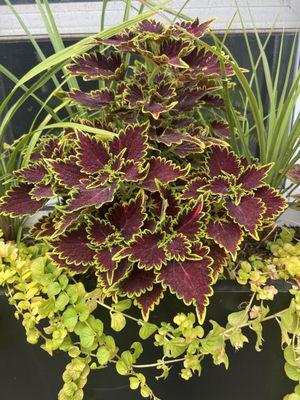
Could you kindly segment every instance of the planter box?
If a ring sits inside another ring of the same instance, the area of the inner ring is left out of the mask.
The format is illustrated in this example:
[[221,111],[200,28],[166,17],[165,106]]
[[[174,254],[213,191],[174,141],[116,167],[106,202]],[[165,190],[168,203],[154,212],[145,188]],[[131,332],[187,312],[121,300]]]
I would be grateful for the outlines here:
[[[187,382],[178,377],[179,366],[174,366],[168,379],[156,381],[154,375],[161,372],[151,369],[143,370],[148,377],[148,382],[158,397],[163,400],[180,400],[186,398],[190,400],[281,400],[285,394],[292,392],[294,385],[285,375],[283,368],[283,357],[281,349],[280,330],[276,322],[272,320],[264,323],[264,345],[262,351],[258,353],[254,350],[255,334],[251,331],[250,338],[250,343],[245,345],[244,349],[237,351],[232,350],[228,344],[228,352],[230,364],[228,372],[223,366],[214,366],[209,358],[202,363],[202,377],[195,377]],[[26,342],[24,331],[20,321],[15,321],[13,309],[2,294],[0,298],[0,350],[1,400],[56,400],[58,392],[62,384],[61,375],[69,358],[63,354],[58,353],[51,357],[37,346],[32,346]],[[127,378],[119,376],[112,367],[101,370],[93,371],[89,377],[85,392],[84,400],[131,400],[140,399],[139,393],[130,391]],[[212,318],[221,324],[226,324],[226,317],[229,313],[237,310],[238,305],[245,301],[249,300],[249,292],[246,287],[242,287],[230,281],[224,281],[217,284],[208,310],[207,321]],[[151,320],[155,322],[174,315],[185,307],[173,297],[167,296],[153,314]],[[288,287],[283,282],[279,282],[277,286],[279,292],[272,304],[272,310],[277,311],[286,307],[289,303]],[[125,334],[119,334],[121,340],[117,343],[121,349],[128,347],[127,340],[138,340],[136,336],[136,326],[128,323]],[[155,350],[150,345],[151,351],[146,347],[142,362],[150,363],[155,361]]]

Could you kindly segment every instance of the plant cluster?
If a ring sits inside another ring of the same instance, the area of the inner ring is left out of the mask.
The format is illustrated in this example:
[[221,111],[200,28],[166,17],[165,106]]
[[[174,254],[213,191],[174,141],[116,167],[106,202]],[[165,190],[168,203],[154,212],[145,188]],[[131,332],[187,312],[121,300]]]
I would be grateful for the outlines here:
[[266,256],[265,254],[261,255],[257,254],[251,255],[247,261],[245,260],[241,262],[238,268],[234,273],[238,282],[243,285],[249,283],[253,292],[257,292],[259,297],[271,300],[277,292],[274,287],[265,284],[267,284],[269,280],[277,280],[282,279],[297,282],[300,276],[300,244],[299,240],[295,238],[295,230],[284,228],[280,233],[278,238],[276,240],[267,242],[266,247],[270,253],[265,261]]
[[[224,364],[227,369],[230,361],[227,355],[228,345],[238,350],[248,343],[247,333],[252,330],[257,334],[256,350],[260,352],[263,341],[263,322],[274,319],[278,322],[282,335],[286,373],[290,379],[296,382],[300,381],[299,347],[300,296],[295,286],[291,291],[291,304],[286,308],[273,314],[263,300],[256,301],[257,291],[252,285],[253,295],[245,307],[228,315],[227,323],[224,327],[215,321],[211,321],[211,329],[200,326],[194,313],[179,313],[173,317],[173,323],[165,322],[154,324],[132,316],[132,303],[130,299],[114,301],[109,305],[102,300],[105,295],[101,289],[87,290],[82,282],[75,281],[67,271],[49,260],[47,256],[48,247],[41,243],[27,247],[23,244],[17,245],[0,239],[0,284],[6,288],[9,301],[16,308],[15,317],[21,319],[26,332],[28,342],[34,344],[39,343],[43,349],[52,355],[57,349],[68,353],[70,360],[63,375],[63,386],[59,394],[59,400],[82,400],[84,393],[84,387],[91,370],[104,368],[113,362],[118,374],[128,377],[131,389],[140,391],[142,397],[157,398],[147,384],[145,376],[139,372],[147,368],[156,368],[160,379],[166,379],[171,371],[171,366],[175,363],[182,365],[180,376],[185,380],[202,373],[201,364],[204,358],[208,356],[212,358],[215,365]],[[119,350],[117,341],[117,333],[121,331],[126,334],[126,324],[128,320],[136,322],[136,340],[128,344],[128,350]],[[161,350],[161,357],[151,364],[141,364],[144,341],[150,341]],[[250,262],[253,270],[267,270],[273,259],[272,255],[260,261],[264,266]],[[286,244],[297,246],[290,233],[282,232],[280,240],[283,248]],[[294,393],[286,396],[284,400],[299,400],[299,383]],[[106,334],[111,327],[116,335]],[[278,246],[278,241],[270,243],[270,246]]]
[[[50,256],[53,262],[75,273],[82,273],[89,270],[97,274],[98,286],[107,298],[129,297],[140,307],[145,321],[167,288],[187,304],[195,304],[199,321],[203,320],[213,285],[231,255],[234,260],[245,237],[259,238],[258,233],[271,224],[273,220],[285,207],[284,199],[264,181],[270,167],[247,163],[244,158],[238,158],[221,139],[212,135],[222,135],[226,122],[197,118],[197,110],[216,111],[224,106],[221,89],[225,71],[228,77],[233,73],[230,64],[200,40],[210,23],[189,22],[164,27],[160,22],[142,21],[135,29],[129,29],[108,39],[98,39],[95,44],[109,47],[105,52],[96,50],[77,57],[67,68],[71,75],[82,76],[84,80],[100,82],[102,88],[86,92],[78,89],[61,94],[79,107],[77,118],[86,129],[79,130],[67,129],[55,137],[45,137],[38,142],[29,165],[15,172],[15,184],[1,200],[0,213],[14,217],[22,217],[35,214],[51,199],[55,201],[55,210],[39,220],[32,230],[34,237],[46,241],[51,247]],[[90,133],[92,127],[101,130],[103,136]]]

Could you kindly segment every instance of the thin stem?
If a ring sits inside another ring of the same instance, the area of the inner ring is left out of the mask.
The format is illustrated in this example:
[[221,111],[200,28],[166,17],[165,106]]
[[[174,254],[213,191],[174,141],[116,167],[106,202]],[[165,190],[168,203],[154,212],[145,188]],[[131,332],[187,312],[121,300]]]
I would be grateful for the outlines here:
[[185,357],[181,357],[176,359],[164,361],[159,362],[150,364],[135,364],[134,363],[133,368],[150,368],[160,366],[160,365],[171,364],[179,362],[183,362],[185,359]]
[[[266,317],[260,321],[263,322],[270,320],[275,319],[288,310],[288,308],[285,309],[280,311],[267,317]],[[247,327],[251,325],[253,321],[251,319],[250,321],[244,324],[243,324],[229,328],[222,333],[225,334],[226,334],[231,331],[236,329],[241,328]]]
[[[131,316],[131,315],[121,312],[123,316],[136,322],[140,325],[141,325],[143,321],[141,319],[137,319],[137,318]],[[100,302],[101,301],[96,300],[97,304],[98,304],[103,307],[113,312],[117,312],[113,307],[109,306],[104,303]]]

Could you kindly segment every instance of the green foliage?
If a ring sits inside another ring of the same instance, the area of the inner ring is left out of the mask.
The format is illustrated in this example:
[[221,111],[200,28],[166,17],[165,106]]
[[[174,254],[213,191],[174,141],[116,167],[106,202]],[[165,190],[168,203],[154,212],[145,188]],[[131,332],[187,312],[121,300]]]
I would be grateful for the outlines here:
[[84,395],[83,388],[85,386],[90,370],[88,363],[89,359],[77,357],[72,359],[70,363],[66,367],[65,371],[63,374],[63,378],[64,384],[58,396],[58,400],[82,400]]
[[146,322],[143,322],[141,327],[139,331],[139,336],[144,340],[149,338],[158,328],[156,325]]
[[[291,50],[288,59],[284,58],[283,51],[286,44],[285,32],[282,32],[280,40],[277,59],[272,58],[272,67],[268,61],[266,48],[273,32],[271,31],[263,42],[252,20],[256,45],[251,44],[246,28],[243,27],[244,42],[246,46],[251,67],[249,73],[244,75],[237,71],[238,85],[232,95],[225,96],[226,106],[230,128],[230,141],[235,151],[249,160],[252,156],[256,157],[256,143],[258,147],[258,163],[274,163],[267,182],[274,187],[283,189],[287,173],[297,162],[300,156],[299,145],[300,114],[294,118],[294,110],[300,94],[300,71],[297,71],[297,34],[295,34]],[[219,49],[225,49],[226,35],[222,41],[215,37],[216,44]],[[266,85],[261,84],[261,72]],[[239,108],[234,108],[234,103],[239,103]],[[241,15],[239,16],[243,26],[243,21]],[[228,92],[225,85],[223,91]],[[258,54],[256,54],[256,47],[258,47]]]
[[126,324],[126,320],[124,316],[121,312],[111,313],[111,328],[117,332],[122,331]]
[[[139,391],[142,397],[158,400],[147,384],[145,376],[139,372],[139,368],[156,368],[159,373],[158,379],[167,379],[172,363],[182,363],[180,377],[185,380],[202,373],[201,364],[204,357],[208,356],[212,358],[214,364],[229,367],[229,360],[226,347],[230,346],[239,351],[248,341],[247,334],[251,328],[257,335],[256,351],[260,351],[263,341],[263,324],[265,320],[276,319],[280,327],[285,360],[284,369],[288,377],[295,382],[300,382],[300,355],[299,348],[300,326],[300,293],[296,286],[291,291],[291,301],[289,307],[274,314],[270,314],[270,310],[263,300],[256,301],[256,297],[261,298],[261,291],[270,275],[270,271],[274,275],[274,269],[269,269],[274,257],[273,253],[266,259],[255,257],[241,263],[237,273],[246,272],[253,294],[246,307],[228,315],[227,324],[223,327],[215,321],[211,321],[211,328],[206,330],[199,324],[194,313],[179,313],[175,315],[172,322],[162,322],[157,325],[137,319],[131,315],[132,307],[131,301],[114,299],[103,304],[101,291],[97,289],[88,292],[82,282],[76,282],[68,272],[52,263],[47,257],[47,246],[40,244],[29,246],[7,242],[0,238],[0,284],[6,287],[9,300],[16,310],[15,314],[16,318],[21,318],[29,344],[38,344],[51,355],[56,349],[68,353],[70,360],[63,375],[63,386],[58,396],[59,400],[83,399],[84,389],[90,370],[104,368],[110,364],[114,364],[117,373],[128,377],[130,388]],[[128,344],[128,350],[120,352],[116,343],[119,333],[114,337],[106,333],[110,321],[113,329],[125,336],[127,318],[136,322],[136,336],[150,341],[161,350],[161,358],[150,364],[139,364],[139,359],[143,353],[143,344],[137,341]],[[286,248],[286,243],[295,246],[292,230],[284,230],[275,241],[269,243],[268,247],[276,253],[280,249]],[[298,383],[293,394],[286,395],[284,400],[297,400],[300,392]],[[101,308],[102,312],[96,315],[104,315],[103,311],[109,309],[110,317],[101,319],[95,316],[95,308]],[[285,272],[282,276],[291,279],[283,264],[276,273]],[[258,270],[260,283],[251,281]]]
[[289,277],[296,278],[300,276],[300,242],[295,240],[294,239],[295,231],[292,229],[284,229],[280,234],[278,239],[274,242],[269,244],[269,248],[272,253],[274,257],[272,260],[273,263],[279,271],[279,276],[285,279]]
[[252,291],[257,293],[257,299],[272,300],[277,291],[275,287],[268,284],[268,280],[284,279],[285,280],[297,280],[300,275],[300,242],[295,237],[295,230],[284,228],[280,233],[278,238],[272,241],[268,241],[266,246],[270,253],[266,260],[264,256],[256,255],[252,255],[248,260],[244,260],[239,263],[239,267],[235,273],[237,281],[243,285],[249,283]]

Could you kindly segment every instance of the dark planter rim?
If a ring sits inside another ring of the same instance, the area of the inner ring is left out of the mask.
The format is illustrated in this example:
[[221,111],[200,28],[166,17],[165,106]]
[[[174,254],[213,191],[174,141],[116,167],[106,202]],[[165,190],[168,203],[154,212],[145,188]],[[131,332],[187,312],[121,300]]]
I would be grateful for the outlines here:
[[[213,287],[214,292],[219,293],[235,293],[233,292],[240,293],[251,293],[250,286],[248,285],[241,285],[236,281],[232,279],[228,279],[226,280],[221,280],[215,283]],[[282,279],[278,280],[270,280],[266,283],[273,286],[277,289],[279,293],[287,293],[292,288],[292,284],[287,282]],[[4,288],[0,288],[0,297],[6,297],[5,290]]]

